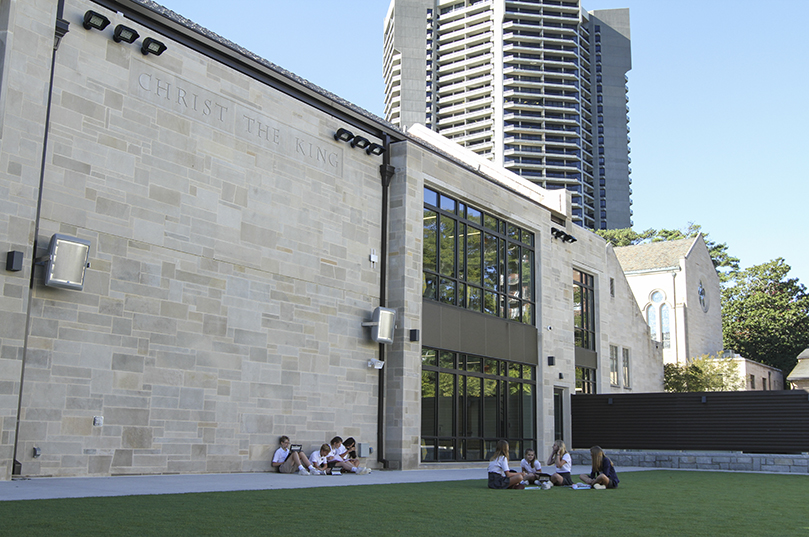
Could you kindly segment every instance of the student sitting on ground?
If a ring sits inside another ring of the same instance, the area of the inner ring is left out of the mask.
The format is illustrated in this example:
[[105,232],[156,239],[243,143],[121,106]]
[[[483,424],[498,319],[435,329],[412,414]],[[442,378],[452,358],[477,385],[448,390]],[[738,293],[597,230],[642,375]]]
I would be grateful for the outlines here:
[[344,460],[340,454],[347,451],[342,445],[342,437],[336,436],[330,441],[331,450],[327,457],[329,469],[337,467],[344,471],[361,475],[367,474],[371,472],[369,468],[360,467],[358,461],[353,462]]
[[592,460],[592,470],[590,474],[581,474],[580,479],[585,483],[592,486],[595,489],[602,489],[617,488],[619,481],[616,471],[610,460],[605,455],[602,449],[598,446],[594,446],[590,448]]
[[536,458],[535,452],[532,448],[525,451],[525,455],[521,462],[521,470],[525,475],[525,480],[529,483],[533,483],[539,481],[541,476],[547,476],[547,474],[541,474],[541,463]]
[[331,475],[331,470],[328,466],[328,462],[327,458],[331,450],[329,444],[323,443],[319,449],[313,451],[308,459],[314,467],[323,474]]
[[294,451],[290,452],[290,438],[285,435],[280,437],[280,446],[275,452],[272,463],[272,467],[278,468],[279,473],[292,473],[296,471],[300,475],[319,475],[321,472],[313,467],[303,452]]
[[525,475],[523,472],[512,472],[509,468],[508,463],[509,445],[506,440],[500,440],[497,445],[488,467],[488,487],[494,489],[525,489],[524,483]]
[[556,440],[553,445],[553,451],[547,462],[547,466],[554,466],[555,472],[550,479],[552,484],[556,486],[569,486],[573,485],[570,473],[572,468],[572,460],[570,454],[567,452],[565,444],[562,440]]
[[353,437],[349,437],[344,440],[342,445],[343,451],[340,456],[345,460],[349,462],[356,463],[356,465],[360,465],[359,457],[358,459],[357,455],[356,446],[356,442]]

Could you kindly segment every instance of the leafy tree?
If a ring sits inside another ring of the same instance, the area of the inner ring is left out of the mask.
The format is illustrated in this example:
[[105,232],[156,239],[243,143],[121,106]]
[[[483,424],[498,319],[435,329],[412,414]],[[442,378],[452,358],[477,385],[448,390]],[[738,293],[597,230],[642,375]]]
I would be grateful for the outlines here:
[[723,326],[723,344],[725,348],[732,349],[744,357],[780,368],[786,375],[794,368],[798,354],[809,345],[809,295],[805,286],[796,279],[787,277],[790,268],[781,257],[766,263],[733,273],[729,282],[722,290]]
[[674,364],[668,363],[664,364],[664,390],[670,392],[734,391],[742,389],[745,383],[739,374],[738,364],[731,358],[713,357],[706,354],[689,360],[686,364]]
[[[650,242],[658,242],[678,240],[696,237],[701,231],[701,226],[690,221],[684,230],[676,229],[664,229],[656,230],[651,228],[639,233],[634,231],[630,228],[597,231],[597,233],[616,247],[634,245]],[[729,274],[739,269],[739,259],[729,255],[726,243],[716,243],[708,239],[708,233],[702,233],[707,248],[722,283],[728,280]],[[728,270],[723,272],[720,268]]]
[[621,247],[635,245],[648,241],[658,232],[651,228],[639,233],[630,228],[623,228],[617,229],[597,230],[596,233],[607,240],[611,244],[616,247]]

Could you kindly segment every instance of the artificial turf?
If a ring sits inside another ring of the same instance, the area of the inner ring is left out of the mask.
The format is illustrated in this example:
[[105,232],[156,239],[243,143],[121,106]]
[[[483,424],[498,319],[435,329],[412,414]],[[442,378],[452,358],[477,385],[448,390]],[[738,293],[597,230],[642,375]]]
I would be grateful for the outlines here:
[[208,536],[215,535],[353,536],[422,535],[447,536],[500,536],[550,533],[563,536],[598,535],[635,536],[666,535],[710,536],[785,535],[809,536],[809,476],[758,474],[667,471],[659,470],[620,474],[620,486],[614,490],[576,490],[555,487],[550,490],[488,490],[485,479],[451,482],[333,487],[303,489],[0,502],[0,535]]

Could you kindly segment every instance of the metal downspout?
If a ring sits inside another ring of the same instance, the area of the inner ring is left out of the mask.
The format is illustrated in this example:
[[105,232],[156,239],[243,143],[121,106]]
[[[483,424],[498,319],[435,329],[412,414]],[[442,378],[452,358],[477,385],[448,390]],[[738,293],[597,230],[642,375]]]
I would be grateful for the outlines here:
[[52,57],[49,78],[49,83],[43,139],[41,164],[35,221],[34,237],[28,299],[19,386],[14,439],[12,475],[21,475],[21,463],[17,460],[22,403],[26,361],[28,346],[28,337],[30,328],[36,265],[40,219],[41,213],[47,150],[54,83],[54,76],[57,50],[62,38],[68,33],[69,23],[63,19],[64,5],[64,0],[58,0]]
[[[380,174],[382,182],[381,242],[380,269],[380,307],[386,307],[387,279],[387,270],[389,198],[389,188],[395,169],[390,163],[390,138],[389,134],[383,134],[383,145],[385,149],[383,155],[383,163],[380,167]],[[385,456],[384,432],[385,414],[385,368],[379,369],[378,384],[377,448],[377,461],[383,464],[383,468],[388,468],[389,463]],[[379,344],[379,359],[384,362],[386,350],[385,344]]]

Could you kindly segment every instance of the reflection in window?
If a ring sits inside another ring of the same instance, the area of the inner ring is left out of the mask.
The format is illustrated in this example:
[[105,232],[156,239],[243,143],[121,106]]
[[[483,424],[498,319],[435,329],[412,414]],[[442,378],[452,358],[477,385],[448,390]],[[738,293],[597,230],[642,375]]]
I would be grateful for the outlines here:
[[577,366],[576,369],[576,394],[596,394],[596,381],[595,379],[596,369],[587,367]]
[[660,307],[661,326],[662,344],[664,349],[670,348],[671,344],[671,337],[669,319],[669,309],[668,305],[664,304]]
[[610,345],[610,381],[611,385],[617,386],[619,383],[619,366],[618,347],[616,346]]
[[655,306],[649,305],[646,310],[647,322],[650,329],[651,339],[657,341],[658,339],[657,324],[657,316]]
[[423,461],[477,461],[488,460],[498,440],[507,439],[513,454],[509,457],[519,459],[526,448],[536,449],[536,366],[476,356],[424,348],[422,352],[422,384],[421,457]]
[[528,324],[535,323],[534,233],[526,230],[425,187],[424,192],[423,235],[423,294],[424,298]]
[[623,387],[627,388],[631,386],[630,381],[630,351],[626,348],[622,348],[622,354],[623,362],[622,366],[623,378]]
[[595,350],[594,289],[594,278],[593,276],[574,269],[573,274],[574,278],[574,334],[576,346],[590,350]]

